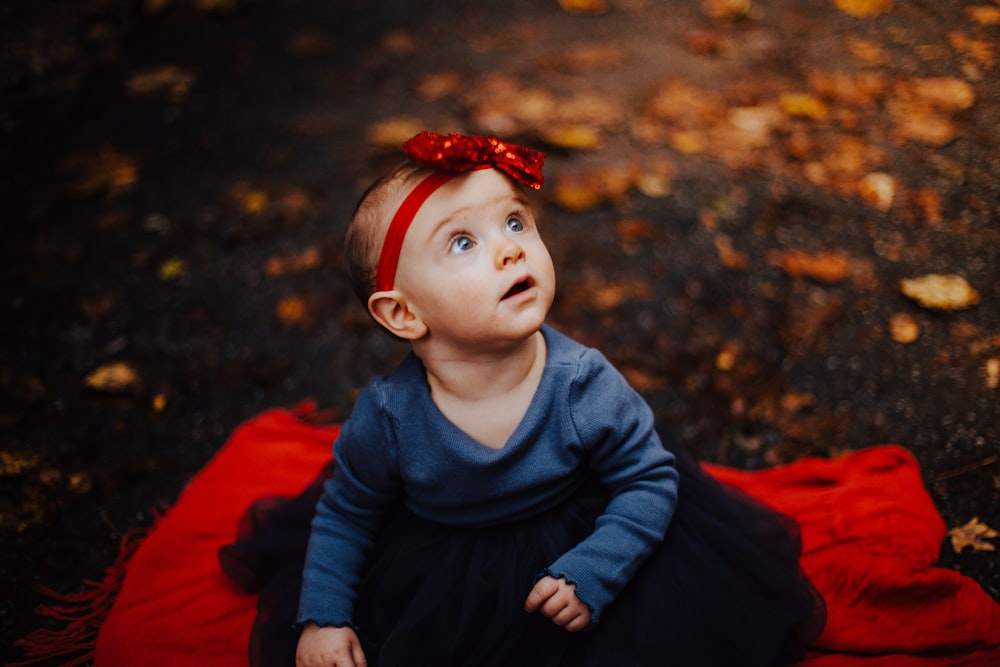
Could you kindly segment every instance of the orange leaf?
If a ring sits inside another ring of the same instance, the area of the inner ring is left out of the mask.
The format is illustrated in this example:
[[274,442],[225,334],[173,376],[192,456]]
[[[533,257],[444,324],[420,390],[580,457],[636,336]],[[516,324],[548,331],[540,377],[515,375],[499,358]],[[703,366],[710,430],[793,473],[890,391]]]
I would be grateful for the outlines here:
[[975,22],[985,26],[1000,25],[1000,8],[989,6],[980,6],[971,6],[965,7],[965,12],[968,17]]
[[891,10],[893,5],[892,0],[834,0],[834,4],[840,11],[856,17],[863,18],[876,17]]
[[597,16],[605,14],[609,9],[608,3],[603,0],[559,0],[560,7],[569,14],[589,16]]
[[88,388],[110,393],[125,393],[137,391],[141,386],[141,381],[139,375],[132,366],[125,362],[112,362],[98,368],[86,377],[85,384]]
[[301,325],[309,324],[309,313],[307,301],[303,297],[296,295],[292,295],[281,298],[276,307],[275,314],[279,321],[288,326]]
[[838,251],[825,251],[812,254],[802,249],[791,249],[786,251],[772,251],[768,253],[768,261],[770,265],[782,268],[789,275],[794,277],[805,276],[827,283],[834,283],[839,282],[847,278],[850,272],[850,259],[845,253]]
[[890,318],[889,325],[890,333],[894,341],[903,344],[908,344],[914,342],[919,336],[920,332],[920,328],[916,318],[907,313],[897,313]]

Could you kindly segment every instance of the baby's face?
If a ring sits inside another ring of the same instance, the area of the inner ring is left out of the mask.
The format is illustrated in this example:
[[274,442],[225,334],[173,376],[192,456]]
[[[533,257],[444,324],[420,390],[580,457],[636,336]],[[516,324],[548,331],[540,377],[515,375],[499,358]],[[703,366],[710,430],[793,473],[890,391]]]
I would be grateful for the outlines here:
[[427,325],[430,336],[466,345],[508,342],[524,339],[538,330],[544,322],[554,297],[555,277],[551,258],[540,236],[529,203],[507,177],[493,168],[463,173],[442,186],[427,199],[414,218],[402,246],[394,287],[405,295],[409,307]]

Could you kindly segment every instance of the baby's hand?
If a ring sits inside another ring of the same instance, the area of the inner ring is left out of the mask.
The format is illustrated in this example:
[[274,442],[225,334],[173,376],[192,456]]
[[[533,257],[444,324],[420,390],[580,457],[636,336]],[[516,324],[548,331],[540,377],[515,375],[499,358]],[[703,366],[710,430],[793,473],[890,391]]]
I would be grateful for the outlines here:
[[525,605],[526,611],[530,613],[540,609],[542,614],[549,618],[557,625],[562,627],[571,632],[586,628],[590,622],[590,610],[575,594],[575,584],[568,584],[565,579],[546,576],[539,580],[535,585],[527,598]]
[[363,667],[367,662],[356,634],[351,627],[321,627],[309,622],[302,632],[297,646],[296,659],[296,667]]

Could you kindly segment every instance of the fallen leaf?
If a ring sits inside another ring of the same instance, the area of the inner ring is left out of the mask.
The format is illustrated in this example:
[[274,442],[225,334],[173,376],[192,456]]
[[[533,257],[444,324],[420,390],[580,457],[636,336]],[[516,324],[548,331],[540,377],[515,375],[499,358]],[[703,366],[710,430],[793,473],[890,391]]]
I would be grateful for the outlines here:
[[612,68],[624,66],[630,60],[630,54],[628,50],[614,43],[586,42],[570,46],[566,51],[560,51],[560,58],[569,68],[580,71],[588,71],[598,68]]
[[622,367],[622,373],[628,382],[638,392],[660,390],[667,386],[665,378],[655,375],[644,370],[626,366]]
[[966,547],[971,547],[976,551],[995,551],[995,546],[984,540],[997,537],[997,531],[979,521],[978,517],[974,517],[963,526],[951,528],[948,532],[954,552],[959,553]]
[[862,198],[877,209],[883,211],[888,211],[892,206],[896,191],[896,181],[891,175],[881,172],[874,172],[863,177],[858,185],[858,191]]
[[418,83],[416,88],[418,96],[427,101],[433,101],[455,94],[460,88],[462,79],[460,74],[456,71],[452,70],[447,70],[436,72],[423,76]]
[[840,251],[824,251],[813,253],[799,249],[791,249],[784,251],[771,250],[767,257],[769,265],[781,268],[789,275],[793,277],[806,276],[827,283],[837,283],[847,278],[850,274],[850,259],[846,254]]
[[0,476],[10,476],[19,475],[38,466],[40,459],[40,455],[36,452],[17,450],[4,450],[0,452]]
[[995,390],[1000,386],[1000,357],[992,357],[987,360],[984,366],[984,370],[986,379],[986,385],[988,389]]
[[717,353],[715,359],[715,368],[722,372],[728,372],[733,370],[736,366],[742,346],[738,341],[727,341]]
[[594,168],[579,172],[565,172],[557,175],[553,189],[555,202],[569,211],[584,211],[608,203],[620,203],[624,201],[629,191],[635,186],[639,171],[631,165],[618,166],[612,165],[599,168]]
[[834,4],[840,11],[859,18],[867,18],[876,17],[891,10],[893,5],[892,0],[834,0]]
[[896,92],[897,96],[910,97],[913,103],[925,105],[947,112],[961,111],[972,107],[975,102],[975,94],[971,85],[966,81],[953,77],[933,77],[908,80],[899,86]]
[[559,6],[565,11],[570,14],[588,16],[599,16],[608,12],[610,8],[608,4],[605,0],[559,0]]
[[829,107],[817,97],[809,93],[793,92],[784,92],[779,96],[778,105],[783,112],[791,116],[800,116],[809,118],[813,120],[825,120],[829,114]]
[[845,46],[849,53],[860,60],[869,65],[883,65],[890,61],[888,56],[878,43],[872,41],[854,37],[845,37]]
[[289,295],[281,298],[275,308],[275,314],[278,320],[283,324],[289,326],[308,325],[310,321],[310,315],[307,301],[304,297],[297,295]]
[[813,394],[807,393],[797,393],[791,392],[782,395],[779,402],[781,408],[784,412],[789,413],[799,412],[805,408],[813,406],[816,402],[816,398]]
[[715,246],[721,265],[728,270],[744,270],[748,268],[750,263],[750,259],[749,255],[734,248],[731,238],[728,235],[720,234],[715,237]]
[[425,129],[426,123],[419,119],[412,117],[396,117],[379,122],[369,126],[366,135],[370,143],[382,148],[396,150],[406,141]]
[[110,393],[129,393],[138,391],[141,387],[141,380],[135,369],[129,363],[120,361],[102,365],[85,378],[85,385],[89,388],[99,391]]
[[578,284],[567,297],[570,301],[578,304],[582,307],[598,312],[611,311],[629,301],[648,301],[652,298],[654,291],[652,285],[645,277],[635,276],[625,276],[609,282],[592,278],[585,280]]
[[186,273],[187,267],[185,260],[177,257],[173,257],[163,262],[158,269],[158,277],[161,282],[170,282],[179,279]]
[[655,227],[649,220],[629,218],[618,221],[615,226],[616,232],[620,240],[623,251],[626,255],[634,255],[639,252],[640,248],[644,242],[648,243],[656,238]]
[[976,6],[968,6],[964,8],[967,16],[973,21],[981,25],[988,26],[1000,25],[1000,8],[989,6],[980,5]]
[[148,96],[163,95],[176,103],[181,101],[186,97],[197,78],[193,72],[171,65],[166,65],[142,70],[132,75],[126,83],[126,93],[135,96]]
[[728,42],[721,32],[713,30],[700,30],[696,29],[685,32],[684,41],[688,49],[696,53],[708,55],[718,55],[729,50]]
[[967,57],[977,65],[987,68],[991,68],[995,65],[997,60],[996,47],[994,43],[987,41],[971,38],[963,33],[957,32],[953,32],[948,35],[949,45],[954,49]]
[[600,148],[604,144],[599,128],[583,125],[557,125],[544,129],[540,134],[540,139],[553,146],[566,149],[591,150]]
[[741,19],[745,17],[750,13],[752,5],[751,0],[701,0],[700,5],[701,11],[707,16],[717,19],[726,19],[730,20]]
[[941,113],[913,111],[909,113],[903,112],[894,112],[895,128],[895,135],[902,140],[910,140],[934,146],[943,146],[951,142],[957,136],[957,129],[954,123]]
[[322,261],[322,254],[317,246],[312,245],[298,252],[283,256],[273,256],[267,259],[265,266],[265,274],[269,277],[279,277],[291,273],[296,273],[310,270],[318,267]]
[[111,148],[103,148],[96,151],[72,156],[65,161],[64,165],[73,178],[67,189],[70,195],[80,197],[92,196],[104,191],[114,194],[128,189],[137,181],[139,169],[138,164],[133,156],[119,152]]
[[890,334],[894,341],[903,344],[908,344],[913,342],[919,337],[920,331],[919,325],[915,317],[907,313],[898,313],[891,316],[889,323]]
[[405,30],[399,29],[389,31],[382,36],[380,41],[382,48],[394,55],[404,55],[414,53],[418,48],[418,43],[413,34]]
[[931,225],[939,225],[943,220],[941,212],[941,196],[938,192],[931,190],[918,190],[908,193],[908,199],[909,203],[915,212],[919,219]]
[[900,288],[903,294],[925,308],[946,311],[966,309],[979,303],[979,294],[963,277],[956,275],[928,274],[917,278],[903,279],[900,283]]

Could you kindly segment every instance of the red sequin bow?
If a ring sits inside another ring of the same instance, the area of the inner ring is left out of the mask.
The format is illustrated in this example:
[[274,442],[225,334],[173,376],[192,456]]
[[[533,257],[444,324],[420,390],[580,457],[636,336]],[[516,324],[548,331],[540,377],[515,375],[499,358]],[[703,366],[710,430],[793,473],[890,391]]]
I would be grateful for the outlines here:
[[493,137],[453,134],[445,136],[424,131],[404,143],[403,149],[405,154],[418,165],[425,168],[456,172],[462,172],[490,166],[498,169],[520,183],[533,189],[539,189],[543,183],[542,167],[546,156],[541,152],[505,142]]
[[406,197],[398,208],[388,226],[376,270],[375,291],[387,291],[393,288],[399,259],[406,233],[415,216],[427,198],[458,173],[493,167],[498,169],[520,183],[534,189],[539,189],[543,181],[542,168],[545,156],[541,152],[504,142],[494,137],[453,135],[444,136],[424,131],[404,143],[403,152],[418,166],[433,170]]

